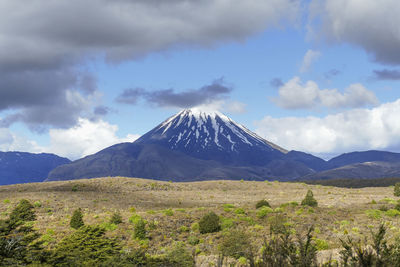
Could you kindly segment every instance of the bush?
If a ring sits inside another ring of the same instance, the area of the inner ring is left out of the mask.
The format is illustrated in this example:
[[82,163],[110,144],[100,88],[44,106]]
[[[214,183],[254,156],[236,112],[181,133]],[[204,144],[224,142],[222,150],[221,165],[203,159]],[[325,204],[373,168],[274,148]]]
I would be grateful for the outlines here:
[[193,257],[191,253],[187,250],[182,242],[177,242],[172,249],[169,250],[166,257],[167,262],[171,265],[166,265],[169,266],[192,267],[196,264]]
[[263,206],[265,207],[262,207],[257,211],[256,216],[261,219],[262,218],[263,218],[268,214],[273,212],[273,210],[269,207]]
[[395,196],[399,197],[400,195],[400,183],[399,182],[395,184],[394,189],[394,196]]
[[220,231],[221,228],[220,221],[219,217],[213,212],[210,212],[202,217],[199,222],[199,230],[201,234],[216,232]]
[[142,218],[138,220],[137,220],[134,225],[134,238],[143,240],[144,238],[145,240],[147,232],[146,229],[146,222]]
[[193,245],[193,246],[198,244],[200,240],[199,239],[197,236],[192,235],[191,234],[188,238],[187,242],[191,245]]
[[267,207],[271,207],[268,201],[264,199],[259,201],[256,203],[256,209],[258,209],[265,206]]
[[241,230],[232,230],[224,234],[222,241],[219,248],[223,257],[228,256],[237,259],[241,257],[252,258],[253,255],[251,242],[248,234]]
[[70,221],[70,226],[75,229],[79,229],[80,227],[84,226],[82,210],[79,208],[74,211]]
[[115,225],[122,223],[122,217],[119,212],[115,212],[110,219],[110,223],[113,224],[117,224]]
[[309,189],[304,199],[302,200],[301,205],[306,206],[317,207],[318,205],[317,201],[314,197],[313,194],[314,193],[310,190]]

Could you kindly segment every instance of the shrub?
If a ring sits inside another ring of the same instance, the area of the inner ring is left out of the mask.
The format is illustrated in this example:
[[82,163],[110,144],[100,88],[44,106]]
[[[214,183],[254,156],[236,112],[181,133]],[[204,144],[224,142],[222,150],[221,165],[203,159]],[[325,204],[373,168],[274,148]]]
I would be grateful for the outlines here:
[[146,223],[142,218],[138,220],[137,220],[134,225],[134,238],[143,240],[144,239],[146,238],[146,232],[147,234],[146,227]]
[[82,211],[81,208],[79,208],[74,211],[70,221],[70,226],[75,229],[79,229],[80,227],[84,226],[83,217]]
[[394,187],[394,196],[398,196],[396,197],[400,196],[400,183],[396,183]]
[[122,223],[122,217],[120,213],[119,212],[115,212],[110,219],[110,223],[113,224],[117,224],[115,225]]
[[305,206],[309,206],[314,207],[318,206],[317,200],[314,198],[313,194],[314,193],[310,190],[309,189],[304,199],[302,200],[301,205]]
[[265,206],[267,207],[271,207],[268,201],[264,199],[259,201],[256,203],[256,209],[258,209]]
[[386,215],[390,217],[396,217],[400,215],[400,211],[396,209],[390,209],[386,211],[385,214]]
[[219,248],[223,256],[229,256],[239,260],[240,257],[251,258],[253,254],[251,242],[248,234],[241,230],[233,230],[226,232],[223,236],[222,241]]
[[268,221],[270,225],[270,233],[277,234],[283,234],[289,231],[289,225],[287,225],[287,218],[284,216],[280,214],[279,215],[273,216],[268,219]]
[[166,260],[171,265],[161,265],[164,266],[173,266],[188,267],[192,267],[196,264],[195,263],[194,259],[191,253],[187,250],[182,242],[177,242],[172,249],[169,250],[166,256]]
[[190,236],[189,236],[187,241],[190,245],[194,245],[193,246],[198,244],[200,240],[199,239],[197,236],[192,235]]
[[222,217],[221,220],[221,227],[223,230],[231,228],[235,226],[235,224],[233,220],[229,218]]
[[35,201],[34,203],[34,207],[39,208],[43,205],[42,204],[40,201]]
[[213,212],[209,212],[209,213],[205,215],[200,219],[199,224],[199,230],[201,234],[216,232],[220,231],[221,228],[220,221],[219,217]]
[[239,208],[235,209],[234,213],[239,215],[240,214],[245,214],[245,212],[243,208]]
[[171,209],[167,209],[162,212],[167,216],[173,216],[174,214],[173,210]]
[[26,199],[22,199],[19,203],[12,211],[9,217],[9,220],[10,224],[17,224],[20,222],[33,221],[37,218],[34,212],[34,208],[32,204],[27,200]]
[[268,214],[273,212],[273,210],[269,207],[264,206],[264,207],[261,208],[257,211],[256,216],[261,219],[262,218],[263,218]]

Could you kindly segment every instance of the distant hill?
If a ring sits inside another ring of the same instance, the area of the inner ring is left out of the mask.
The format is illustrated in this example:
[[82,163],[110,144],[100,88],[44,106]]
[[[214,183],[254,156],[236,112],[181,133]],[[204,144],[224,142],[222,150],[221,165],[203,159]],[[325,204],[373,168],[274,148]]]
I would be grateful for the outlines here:
[[386,152],[387,151],[368,150],[370,151],[356,152],[346,153],[338,156],[328,161],[329,169],[332,169],[340,167],[357,163],[372,162],[400,162],[400,153]]
[[46,179],[50,171],[58,166],[72,162],[69,159],[60,157],[56,155],[44,153],[38,154],[23,152],[0,152],[0,185],[4,185],[20,183],[42,182]]

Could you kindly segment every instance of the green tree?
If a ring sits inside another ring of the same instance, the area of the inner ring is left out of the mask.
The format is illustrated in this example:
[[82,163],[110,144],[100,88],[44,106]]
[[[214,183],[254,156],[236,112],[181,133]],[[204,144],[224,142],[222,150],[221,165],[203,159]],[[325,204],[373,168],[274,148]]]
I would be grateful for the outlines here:
[[216,232],[220,231],[221,227],[220,222],[220,218],[213,212],[209,212],[209,213],[205,215],[200,219],[199,224],[199,229],[200,233],[204,234],[205,233],[209,233]]
[[120,213],[119,212],[115,212],[110,219],[110,223],[114,224],[118,224],[122,223],[122,217]]
[[36,218],[32,204],[23,198],[19,203],[12,211],[7,220],[0,220],[0,260],[2,266],[9,265],[15,266],[31,264],[32,263],[41,263],[46,261],[46,254],[43,249],[42,243],[38,241],[40,235],[33,227],[33,222]]
[[223,257],[229,256],[239,260],[240,257],[244,257],[248,259],[252,262],[254,257],[252,246],[249,235],[245,232],[241,230],[232,230],[225,233],[223,236],[219,249]]
[[51,264],[55,266],[99,266],[101,263],[109,261],[111,259],[119,258],[121,249],[117,243],[116,240],[105,237],[105,229],[98,226],[84,226],[65,238],[59,243],[54,251],[50,261]]
[[80,227],[84,226],[83,217],[82,211],[81,208],[79,208],[74,211],[70,221],[70,226],[75,229],[79,229]]
[[268,201],[264,199],[259,201],[256,203],[256,209],[258,209],[265,206],[267,207],[271,207]]
[[400,183],[396,183],[394,187],[394,196],[400,196]]
[[146,229],[146,221],[141,218],[135,222],[134,227],[134,237],[137,239],[145,239],[146,237],[147,232]]
[[317,207],[318,205],[318,203],[316,199],[314,198],[313,194],[314,193],[310,190],[309,189],[304,199],[302,200],[301,205],[306,206]]

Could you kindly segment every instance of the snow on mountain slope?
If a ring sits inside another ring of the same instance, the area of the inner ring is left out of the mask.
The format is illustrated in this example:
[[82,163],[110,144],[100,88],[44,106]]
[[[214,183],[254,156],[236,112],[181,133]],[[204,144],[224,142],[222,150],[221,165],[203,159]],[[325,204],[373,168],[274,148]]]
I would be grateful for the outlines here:
[[183,110],[165,121],[140,138],[134,143],[158,144],[173,150],[177,150],[198,158],[205,159],[211,159],[229,163],[242,162],[252,163],[259,165],[276,158],[277,159],[281,158],[287,151],[272,143],[262,138],[218,111],[207,111],[194,108]]

